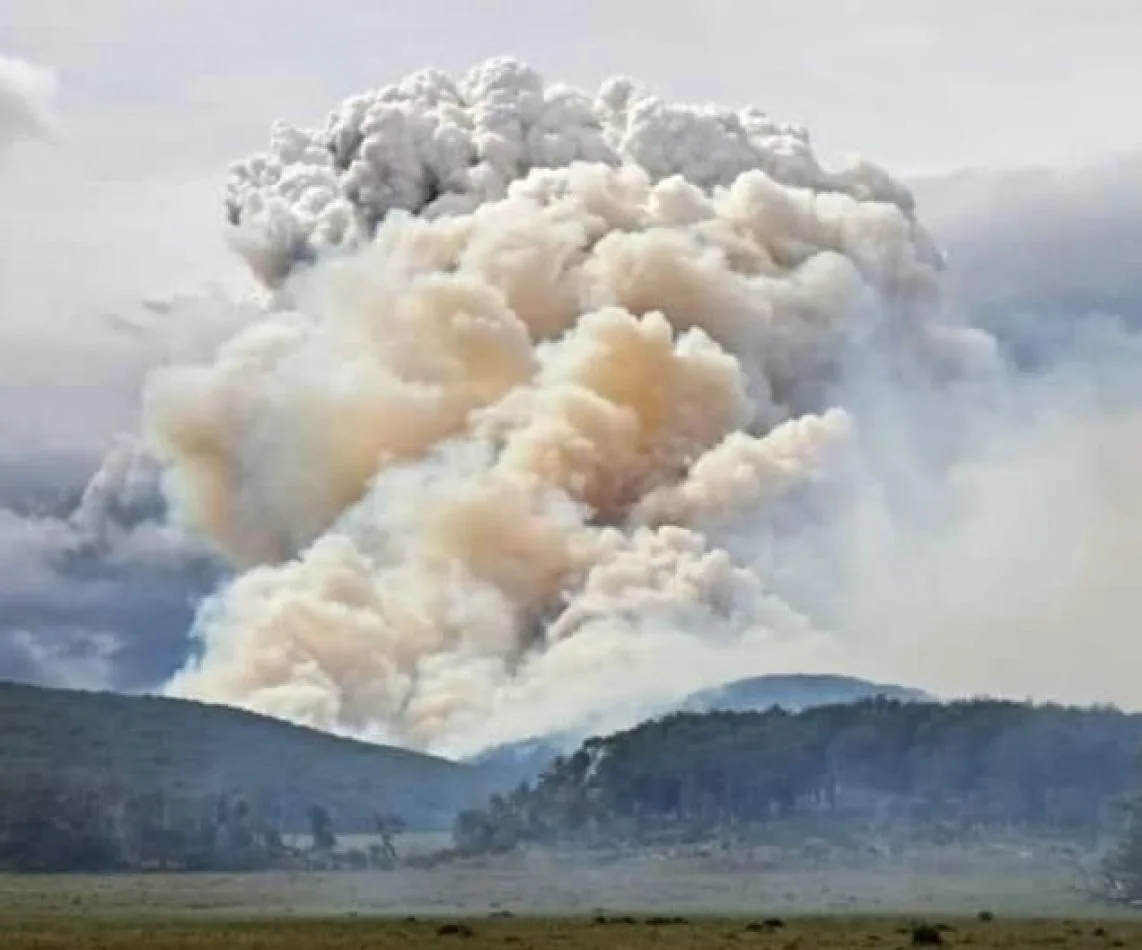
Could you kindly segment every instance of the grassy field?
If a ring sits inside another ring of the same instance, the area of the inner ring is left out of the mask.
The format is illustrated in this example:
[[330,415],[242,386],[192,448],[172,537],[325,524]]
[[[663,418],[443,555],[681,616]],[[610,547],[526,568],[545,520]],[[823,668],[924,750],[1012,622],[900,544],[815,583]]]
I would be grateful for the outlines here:
[[[1142,948],[1142,917],[1089,902],[1065,872],[1030,858],[972,864],[950,861],[849,869],[833,866],[802,870],[729,867],[717,861],[639,856],[589,864],[550,854],[527,854],[493,860],[384,872],[63,876],[0,876],[0,949],[101,950],[200,948],[331,950],[377,947],[448,946],[518,948],[759,948],[763,950],[839,950],[843,948],[902,948],[918,945],[984,948]],[[931,924],[937,944],[913,944],[913,921]]]
[[120,921],[82,922],[72,917],[53,922],[14,923],[4,928],[2,945],[9,950],[196,950],[214,948],[233,950],[360,950],[371,947],[462,946],[466,948],[563,948],[567,950],[662,948],[709,948],[805,950],[839,950],[925,946],[971,947],[977,950],[1057,947],[1078,950],[1085,948],[1142,948],[1142,923],[1134,921],[1003,920],[988,921],[953,919],[918,922],[887,918],[692,919],[691,918],[539,919],[507,918],[457,921],[408,919],[370,919],[236,922],[156,922]]
[[991,868],[966,874],[961,869],[851,869],[764,871],[717,869],[699,862],[635,860],[589,865],[535,856],[521,860],[447,865],[435,868],[371,872],[66,876],[0,876],[0,927],[7,919],[119,917],[173,919],[189,917],[262,918],[362,915],[483,916],[500,910],[522,915],[619,913],[747,915],[751,914],[848,915],[944,914],[970,916],[985,908],[1009,916],[1105,914],[1105,909],[1086,900],[1066,877],[1035,867]]

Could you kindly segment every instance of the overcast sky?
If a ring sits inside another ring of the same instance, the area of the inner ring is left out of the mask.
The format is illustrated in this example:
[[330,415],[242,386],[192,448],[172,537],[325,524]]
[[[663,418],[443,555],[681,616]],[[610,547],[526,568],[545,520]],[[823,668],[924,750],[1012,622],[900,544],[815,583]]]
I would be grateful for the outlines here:
[[[805,0],[796,4],[731,0],[481,0],[477,4],[452,0],[162,0],[0,0],[0,52],[53,67],[59,78],[59,128],[53,143],[15,147],[0,171],[0,354],[5,354],[0,429],[6,457],[48,443],[89,455],[130,416],[141,369],[163,354],[167,342],[125,333],[108,315],[155,323],[138,300],[221,280],[229,265],[221,238],[220,188],[227,163],[263,146],[271,120],[316,124],[339,99],[429,64],[459,71],[490,55],[510,53],[530,61],[550,78],[591,86],[615,72],[633,75],[671,99],[757,104],[778,117],[806,124],[826,159],[857,150],[903,175],[984,166],[1056,165],[1097,160],[1142,147],[1142,132],[1129,117],[1142,72],[1134,38],[1142,34],[1142,6],[1131,0],[1013,0],[935,5],[921,0]],[[86,401],[83,418],[61,408],[61,387]]]
[[[0,55],[28,60],[55,72],[59,90],[44,139],[6,105],[0,81],[0,575],[16,562],[38,572],[35,586],[0,581],[0,675],[136,686],[172,670],[181,653],[190,597],[204,582],[188,582],[168,557],[139,582],[138,564],[126,557],[130,590],[149,589],[133,616],[115,582],[91,574],[73,554],[77,540],[54,529],[49,544],[27,522],[24,497],[48,484],[79,488],[116,432],[136,426],[138,387],[146,368],[167,355],[208,346],[230,316],[210,295],[236,278],[222,239],[222,185],[227,163],[263,146],[273,119],[317,125],[340,99],[429,65],[460,72],[490,55],[515,54],[554,80],[592,87],[616,72],[631,75],[669,99],[759,105],[777,118],[806,124],[826,162],[856,151],[921,184],[921,217],[966,260],[971,278],[958,280],[967,296],[991,307],[1064,298],[1080,307],[1129,303],[1142,255],[1142,128],[1135,119],[1142,80],[1142,5],[1135,0],[962,0],[953,4],[913,0],[354,0],[0,0]],[[52,615],[47,636],[14,625],[13,616],[34,616],[28,597],[58,606],[60,577],[95,626]],[[135,635],[130,624],[158,632],[118,674],[109,658]],[[1042,267],[1044,253],[1071,263],[1066,269]],[[151,559],[161,540],[133,546]],[[967,168],[971,175],[937,179],[932,176]],[[1009,173],[1029,165],[1048,171]]]
[[62,75],[65,107],[80,125],[93,167],[107,173],[163,175],[176,170],[210,175],[216,164],[260,142],[269,116],[316,120],[343,95],[392,80],[425,64],[460,70],[489,55],[509,53],[526,59],[550,76],[590,86],[616,71],[634,74],[672,98],[749,102],[811,127],[825,152],[865,151],[898,170],[1073,160],[1138,146],[1138,132],[1130,117],[1131,91],[1142,83],[1136,38],[1142,34],[1142,8],[1133,0],[975,0],[938,4],[920,0],[802,0],[798,3],[730,0],[377,0],[162,0],[0,0],[0,35],[11,53],[56,65]]

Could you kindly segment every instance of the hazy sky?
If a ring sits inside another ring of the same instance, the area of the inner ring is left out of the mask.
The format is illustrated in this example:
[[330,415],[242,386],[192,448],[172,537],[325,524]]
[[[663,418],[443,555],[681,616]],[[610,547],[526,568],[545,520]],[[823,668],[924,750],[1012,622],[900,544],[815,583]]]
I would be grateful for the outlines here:
[[[90,455],[130,414],[139,375],[168,345],[111,328],[107,314],[155,323],[137,300],[219,279],[228,261],[220,238],[222,177],[229,162],[263,146],[271,120],[318,124],[339,99],[429,64],[459,71],[490,55],[509,53],[525,58],[551,78],[589,86],[624,71],[674,99],[751,103],[808,126],[825,158],[858,150],[898,173],[1086,161],[1142,146],[1142,132],[1127,118],[1142,72],[1134,38],[1142,33],[1142,7],[1132,0],[1012,0],[934,5],[920,0],[805,0],[796,4],[729,0],[479,0],[327,0],[321,3],[271,0],[0,0],[0,52],[54,67],[59,77],[59,132],[54,145],[16,148],[0,170],[0,354],[5,354],[0,433],[7,457],[44,442]],[[83,417],[59,409],[60,387],[83,390]]]
[[[119,581],[95,574],[70,554],[74,539],[54,521],[50,541],[13,498],[51,482],[80,486],[115,432],[134,427],[143,372],[167,353],[208,346],[227,316],[203,291],[233,278],[223,239],[222,183],[228,163],[264,146],[273,119],[316,125],[340,99],[429,65],[460,72],[490,55],[515,54],[554,80],[592,87],[611,74],[627,73],[670,99],[758,105],[778,118],[805,124],[826,161],[855,150],[913,179],[969,167],[988,171],[921,186],[921,215],[973,266],[966,293],[984,305],[1065,298],[1081,307],[1132,299],[1142,248],[1142,129],[1134,118],[1142,74],[1142,5],[1136,0],[965,0],[944,4],[909,0],[326,0],[0,0],[0,56],[20,57],[56,71],[59,90],[51,140],[6,143],[0,88],[0,675],[133,686],[173,668],[181,651],[193,585],[165,561],[140,580],[133,552]],[[36,617],[33,602],[63,611],[62,588],[94,626],[77,628],[75,616],[49,616],[40,632],[14,627],[12,616]],[[995,175],[992,170],[1031,166],[1089,166],[1073,174]],[[159,633],[113,671],[110,656],[137,635]],[[132,618],[121,611],[147,585]]]
[[326,0],[320,3],[267,0],[0,0],[0,36],[10,52],[57,65],[64,81],[64,107],[79,121],[94,166],[107,173],[158,174],[178,167],[210,174],[215,164],[260,142],[269,117],[315,121],[339,97],[427,65],[460,70],[489,55],[508,53],[525,58],[550,76],[589,85],[617,71],[634,74],[672,98],[751,102],[812,128],[824,152],[863,150],[897,170],[1064,161],[1137,146],[1139,133],[1129,119],[1130,91],[1142,84],[1136,37],[1142,34],[1142,8],[1133,0],[965,0],[937,5],[923,0],[802,0],[798,3],[730,0],[380,0]]

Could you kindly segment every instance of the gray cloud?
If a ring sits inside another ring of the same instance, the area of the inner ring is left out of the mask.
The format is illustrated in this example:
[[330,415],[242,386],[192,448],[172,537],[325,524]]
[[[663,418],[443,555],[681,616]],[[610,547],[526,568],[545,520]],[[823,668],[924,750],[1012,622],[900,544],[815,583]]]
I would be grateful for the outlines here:
[[195,603],[216,584],[220,570],[207,551],[168,520],[157,467],[136,438],[115,435],[138,430],[139,393],[147,371],[179,354],[192,357],[209,352],[215,339],[243,318],[244,306],[217,293],[202,292],[79,312],[72,340],[17,335],[0,360],[0,676],[47,684],[136,690],[154,686],[177,667],[186,653]]
[[217,580],[218,571],[207,551],[166,520],[157,467],[137,442],[124,438],[112,447],[96,472],[78,492],[37,491],[23,480],[35,476],[32,465],[3,488],[10,501],[0,509],[0,675],[55,685],[78,685],[133,689],[149,686],[169,672],[186,651],[186,636],[195,603]]
[[[16,58],[0,59],[0,197],[0,448],[0,676],[49,684],[139,689],[161,681],[182,659],[195,602],[216,583],[218,569],[207,551],[166,520],[158,470],[135,439],[113,440],[117,432],[137,429],[138,396],[146,371],[166,360],[204,352],[243,316],[243,310],[203,279],[218,273],[206,239],[216,227],[209,191],[198,183],[99,182],[88,173],[72,118],[55,114],[55,72]],[[171,293],[188,282],[194,293]]]
[[1072,344],[1076,328],[1087,331],[1113,317],[1132,327],[1142,326],[1142,289],[1137,278],[1142,261],[1142,152],[1133,152],[1098,164],[1066,169],[1034,168],[1003,172],[972,171],[914,182],[921,216],[949,254],[950,290],[975,320],[1027,351],[1048,344],[1056,348]]

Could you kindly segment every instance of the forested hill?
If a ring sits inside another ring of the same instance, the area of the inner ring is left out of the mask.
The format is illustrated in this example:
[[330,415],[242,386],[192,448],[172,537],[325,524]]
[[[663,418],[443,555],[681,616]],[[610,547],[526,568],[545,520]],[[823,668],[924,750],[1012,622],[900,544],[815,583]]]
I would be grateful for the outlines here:
[[532,784],[491,800],[484,810],[463,813],[456,825],[457,842],[471,850],[500,849],[526,842],[628,842],[674,836],[695,837],[769,827],[783,819],[811,815],[844,819],[851,827],[895,826],[961,836],[987,828],[1091,838],[1104,826],[1118,799],[1137,788],[1142,752],[1142,717],[1102,708],[1084,710],[984,700],[942,704],[875,699],[849,704],[817,707],[795,713],[780,709],[758,712],[679,713],[606,738],[590,739],[573,755],[557,760]]
[[348,740],[234,709],[173,699],[51,689],[0,682],[0,790],[7,794],[44,781],[81,783],[85,787],[113,786],[132,796],[158,791],[170,796],[202,797],[237,794],[270,808],[286,828],[307,828],[306,810],[315,803],[331,811],[340,831],[371,828],[374,811],[396,812],[414,826],[446,826],[459,806],[478,801],[487,779],[470,767],[410,751]]
[[[881,684],[847,676],[800,674],[770,674],[746,678],[693,693],[684,698],[675,711],[692,712],[733,711],[764,711],[776,705],[793,712],[814,706],[854,702],[875,697],[883,697],[905,701],[931,701],[932,697],[919,690],[892,684]],[[557,755],[573,752],[582,736],[567,731],[506,744],[487,750],[472,758],[470,762],[498,776],[504,788],[535,779]]]

